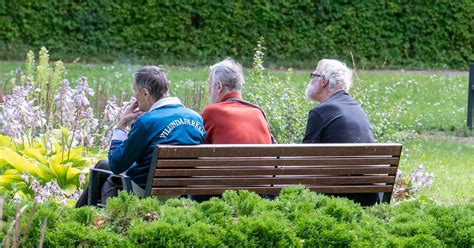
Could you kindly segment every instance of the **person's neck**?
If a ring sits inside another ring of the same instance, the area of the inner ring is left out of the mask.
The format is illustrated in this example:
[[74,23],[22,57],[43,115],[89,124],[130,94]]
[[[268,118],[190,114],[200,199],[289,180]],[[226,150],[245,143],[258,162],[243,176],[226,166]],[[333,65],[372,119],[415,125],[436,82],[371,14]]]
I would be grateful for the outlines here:
[[344,92],[345,90],[343,89],[339,89],[341,90],[337,90],[333,92],[329,92],[326,94],[321,98],[320,103],[324,102],[331,98],[333,96],[340,92]]
[[226,92],[222,92],[220,95],[219,100],[218,102],[222,102],[223,101],[227,98],[229,97],[225,97],[229,94],[234,93],[241,95],[241,93],[237,91],[224,91]]

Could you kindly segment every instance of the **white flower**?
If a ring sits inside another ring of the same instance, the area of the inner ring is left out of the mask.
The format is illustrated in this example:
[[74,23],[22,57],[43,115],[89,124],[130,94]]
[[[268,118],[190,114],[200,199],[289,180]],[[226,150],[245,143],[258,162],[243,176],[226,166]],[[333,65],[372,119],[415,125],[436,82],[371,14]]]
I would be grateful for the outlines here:
[[79,184],[81,189],[85,183],[85,178],[86,180],[85,173],[83,172],[81,172],[79,176]]
[[27,173],[23,173],[21,176],[21,179],[27,183],[29,183],[29,175]]
[[30,89],[19,86],[15,86],[11,95],[3,96],[3,102],[0,103],[2,126],[2,132],[7,135],[21,142],[21,137],[27,134],[28,130],[31,128],[35,128],[44,125],[44,113],[39,107],[34,105],[35,101],[34,100],[28,101],[27,99]]

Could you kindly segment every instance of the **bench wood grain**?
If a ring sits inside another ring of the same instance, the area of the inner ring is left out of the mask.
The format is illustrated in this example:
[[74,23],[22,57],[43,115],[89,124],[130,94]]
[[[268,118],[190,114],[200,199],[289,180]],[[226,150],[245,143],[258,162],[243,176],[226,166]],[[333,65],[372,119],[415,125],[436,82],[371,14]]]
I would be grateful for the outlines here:
[[191,146],[159,145],[155,149],[145,192],[145,196],[154,195],[212,195],[221,194],[226,190],[247,190],[263,194],[278,194],[285,186],[301,184],[316,192],[332,194],[349,193],[374,193],[385,192],[384,201],[389,202],[395,181],[402,148],[401,144],[360,143],[356,144],[287,144],[265,145],[203,145]]

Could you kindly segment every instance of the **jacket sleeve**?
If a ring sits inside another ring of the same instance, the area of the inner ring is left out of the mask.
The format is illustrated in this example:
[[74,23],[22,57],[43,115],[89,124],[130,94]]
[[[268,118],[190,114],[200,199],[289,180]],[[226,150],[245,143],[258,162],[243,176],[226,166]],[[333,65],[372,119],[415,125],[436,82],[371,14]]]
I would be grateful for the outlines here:
[[323,120],[318,113],[312,110],[309,113],[309,115],[307,123],[305,135],[303,139],[303,143],[320,143],[321,139],[321,134],[323,127]]
[[143,157],[147,146],[147,140],[148,134],[142,122],[138,118],[133,124],[130,132],[127,137],[127,139],[123,141],[119,140],[112,140],[111,145],[109,149],[108,155],[109,165],[112,172],[116,174],[119,174],[125,171],[131,167],[133,163]]
[[212,116],[211,112],[209,108],[205,108],[202,114],[203,122],[204,122],[204,126],[206,133],[205,137],[204,144],[212,144],[213,138],[212,118]]

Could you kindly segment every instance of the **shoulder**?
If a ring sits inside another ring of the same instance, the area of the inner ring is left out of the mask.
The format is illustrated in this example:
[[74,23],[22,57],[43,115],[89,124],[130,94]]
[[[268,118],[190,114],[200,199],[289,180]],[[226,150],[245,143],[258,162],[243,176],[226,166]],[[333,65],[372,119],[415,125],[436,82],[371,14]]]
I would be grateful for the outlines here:
[[226,105],[222,103],[224,102],[219,102],[221,103],[217,103],[211,104],[205,107],[205,108],[202,115],[205,118],[207,116],[215,114],[220,112],[224,110],[225,106]]
[[195,111],[189,108],[182,106],[181,107],[180,114],[181,112],[183,116],[193,118],[202,122],[202,118],[203,119],[201,115]]

